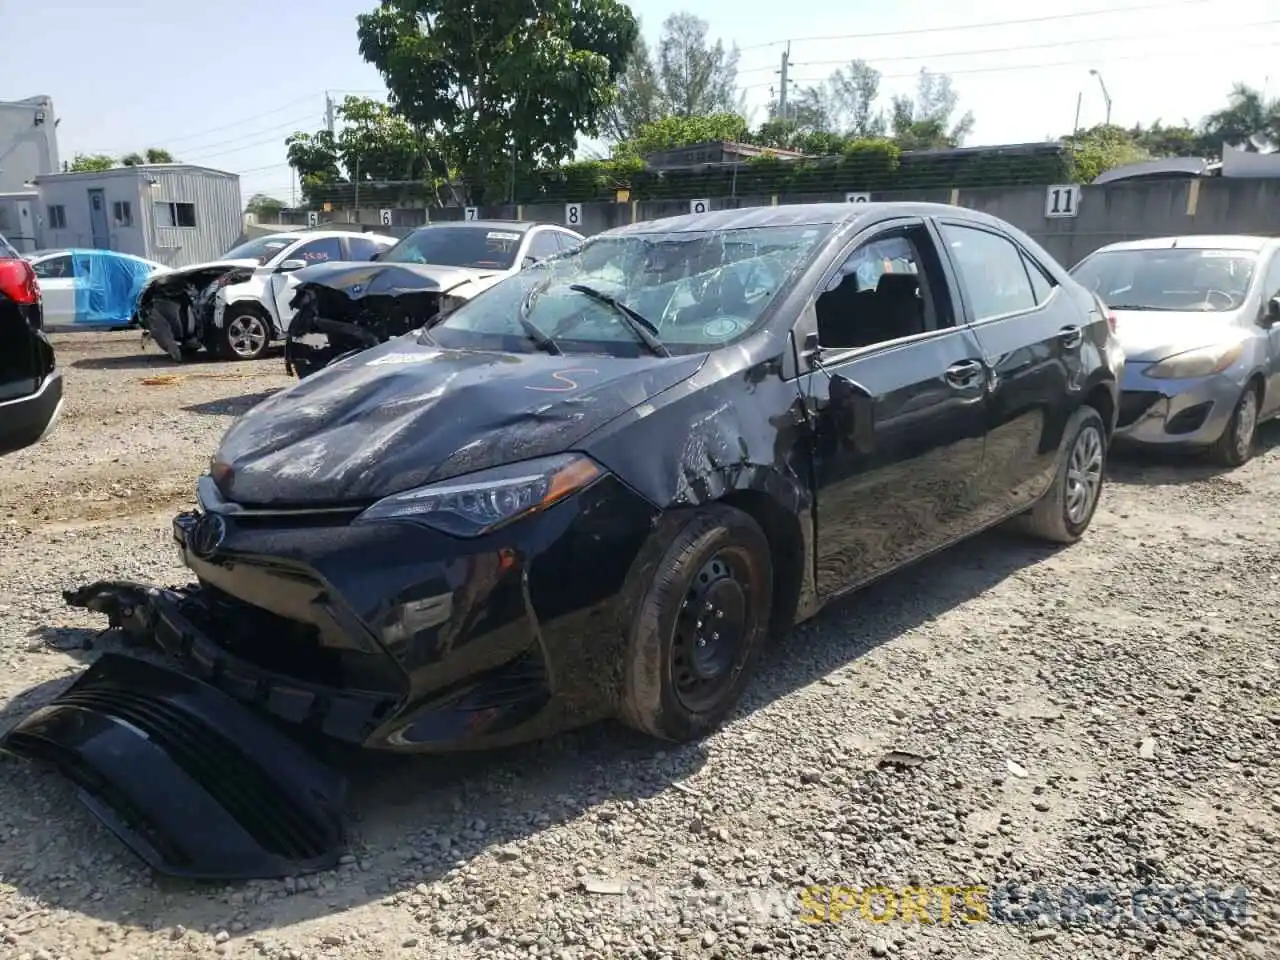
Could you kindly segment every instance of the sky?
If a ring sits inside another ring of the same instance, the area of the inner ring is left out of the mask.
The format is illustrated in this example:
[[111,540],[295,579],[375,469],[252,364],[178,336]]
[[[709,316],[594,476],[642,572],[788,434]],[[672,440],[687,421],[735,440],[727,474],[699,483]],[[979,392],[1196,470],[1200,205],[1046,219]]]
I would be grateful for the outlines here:
[[[1237,80],[1280,96],[1280,7],[1272,0],[1114,0],[1064,0],[1038,8],[1025,0],[972,0],[949,11],[937,0],[900,0],[872,3],[843,0],[808,0],[799,19],[788,4],[764,4],[745,17],[742,0],[632,0],[631,5],[652,45],[667,14],[685,9],[709,22],[711,36],[740,47],[739,78],[755,121],[761,121],[788,37],[793,78],[801,84],[822,79],[848,59],[863,58],[882,72],[881,98],[912,93],[920,67],[951,75],[963,110],[977,119],[967,145],[1039,141],[1071,131],[1079,100],[1081,126],[1102,122],[1107,112],[1099,76],[1112,101],[1113,123],[1195,122],[1222,105]],[[303,6],[254,0],[224,0],[213,4],[191,0],[0,0],[0,101],[47,94],[53,101],[62,159],[81,153],[121,154],[154,146],[169,149],[178,159],[240,173],[243,198],[262,191],[288,202],[297,196],[283,141],[292,131],[320,128],[327,94],[385,96],[380,76],[358,54],[355,17],[377,0],[328,0]]]

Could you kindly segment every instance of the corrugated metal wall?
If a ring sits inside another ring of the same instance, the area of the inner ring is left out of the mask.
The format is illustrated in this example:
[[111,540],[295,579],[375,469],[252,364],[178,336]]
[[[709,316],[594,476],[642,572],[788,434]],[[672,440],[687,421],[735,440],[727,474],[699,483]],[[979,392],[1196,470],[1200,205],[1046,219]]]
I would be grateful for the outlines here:
[[[157,181],[149,190],[143,186],[147,243],[153,258],[168,265],[178,267],[217,259],[234,245],[242,234],[242,210],[239,178],[235,175],[189,169],[167,171],[150,168],[146,172]],[[195,205],[195,227],[163,227],[156,219],[155,204],[167,202],[190,203]]]

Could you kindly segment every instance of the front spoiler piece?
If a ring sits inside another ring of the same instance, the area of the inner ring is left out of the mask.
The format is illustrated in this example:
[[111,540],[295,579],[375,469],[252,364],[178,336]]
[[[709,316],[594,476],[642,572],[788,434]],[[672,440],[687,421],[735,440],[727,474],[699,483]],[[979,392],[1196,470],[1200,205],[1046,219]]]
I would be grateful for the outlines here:
[[343,841],[342,810],[347,785],[341,777],[317,763],[289,739],[222,692],[194,678],[131,656],[105,653],[66,692],[19,723],[0,740],[0,750],[28,759],[50,762],[77,785],[84,805],[140,858],[161,873],[192,879],[231,880],[289,876],[331,868],[337,863]]

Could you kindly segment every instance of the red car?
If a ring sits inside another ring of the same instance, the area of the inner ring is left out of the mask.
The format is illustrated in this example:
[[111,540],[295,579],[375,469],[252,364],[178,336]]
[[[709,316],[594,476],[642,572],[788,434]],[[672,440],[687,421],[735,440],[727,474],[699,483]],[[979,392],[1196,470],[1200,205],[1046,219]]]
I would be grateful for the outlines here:
[[0,455],[23,449],[41,440],[54,426],[64,401],[62,376],[56,365],[54,351],[43,331],[43,316],[40,290],[32,266],[0,235]]

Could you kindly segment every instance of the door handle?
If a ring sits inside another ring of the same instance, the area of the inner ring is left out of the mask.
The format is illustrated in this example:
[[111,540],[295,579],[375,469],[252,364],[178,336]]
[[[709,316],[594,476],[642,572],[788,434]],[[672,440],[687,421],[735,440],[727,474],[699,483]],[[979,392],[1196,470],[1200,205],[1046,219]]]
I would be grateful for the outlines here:
[[972,385],[982,372],[982,362],[970,359],[958,362],[948,367],[944,373],[945,380],[952,386],[958,388],[964,388]]
[[1060,341],[1065,348],[1072,349],[1080,345],[1083,339],[1083,332],[1081,328],[1077,326],[1069,326],[1063,328],[1059,334]]

